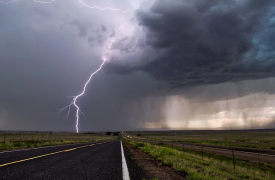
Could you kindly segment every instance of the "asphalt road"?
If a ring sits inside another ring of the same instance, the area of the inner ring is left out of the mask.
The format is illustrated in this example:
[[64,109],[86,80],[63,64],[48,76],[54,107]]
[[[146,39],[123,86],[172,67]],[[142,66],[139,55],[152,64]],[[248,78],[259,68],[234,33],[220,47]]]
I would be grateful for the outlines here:
[[32,180],[36,179],[43,180],[71,179],[76,180],[80,179],[107,180],[122,180],[122,163],[120,139],[119,140],[98,144],[94,143],[80,144],[37,149],[26,150],[10,152],[0,153],[0,179]]

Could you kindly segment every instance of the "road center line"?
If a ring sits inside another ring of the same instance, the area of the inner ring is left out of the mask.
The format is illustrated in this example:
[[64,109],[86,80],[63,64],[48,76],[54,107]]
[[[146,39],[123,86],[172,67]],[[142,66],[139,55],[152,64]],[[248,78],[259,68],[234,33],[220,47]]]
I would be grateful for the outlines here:
[[42,155],[29,158],[25,159],[12,162],[3,164],[1,165],[0,166],[1,167],[17,163],[22,162],[23,162],[39,158],[52,155],[64,152],[67,152],[72,151],[77,149],[86,147],[91,146],[89,147],[96,145],[98,145],[106,143],[105,141],[104,143],[92,144],[78,147],[65,150],[55,152]]

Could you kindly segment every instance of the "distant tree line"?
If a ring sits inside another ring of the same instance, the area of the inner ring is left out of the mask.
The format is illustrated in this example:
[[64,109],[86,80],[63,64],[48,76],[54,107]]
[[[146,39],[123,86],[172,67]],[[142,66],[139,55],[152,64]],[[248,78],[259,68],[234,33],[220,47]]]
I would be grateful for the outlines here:
[[82,134],[96,134],[98,133],[90,132],[85,132]]
[[119,132],[108,132],[110,131],[106,132],[106,135],[110,136],[111,135],[115,136],[119,136]]

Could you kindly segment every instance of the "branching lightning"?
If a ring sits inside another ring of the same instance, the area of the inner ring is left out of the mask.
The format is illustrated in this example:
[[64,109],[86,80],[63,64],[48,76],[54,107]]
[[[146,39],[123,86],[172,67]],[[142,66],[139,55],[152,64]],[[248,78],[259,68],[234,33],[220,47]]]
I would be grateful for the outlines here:
[[57,0],[46,1],[34,0],[32,1],[39,3],[48,4],[53,2]]
[[[85,93],[87,86],[91,80],[91,79],[95,74],[101,70],[103,65],[105,64],[106,60],[106,59],[104,56],[102,59],[103,61],[100,66],[96,71],[92,73],[88,79],[88,80],[84,85],[83,91],[78,95],[74,97],[72,103],[60,110],[60,112],[68,108],[68,111],[66,116],[68,119],[70,111],[70,107],[73,105],[75,106],[77,111],[76,112],[76,130],[78,134],[78,132],[79,118],[79,112],[83,114],[85,116],[81,111],[78,105],[77,104],[77,99],[85,94]],[[125,13],[128,12],[121,9],[116,9],[107,7],[103,8],[96,6],[90,6],[86,4],[81,0],[78,1],[80,2],[87,7],[93,9],[105,10],[118,11],[122,11],[120,12]],[[107,47],[110,49],[112,44],[114,41],[113,37],[110,41]],[[125,23],[123,25],[119,27],[117,31],[114,32],[116,33],[121,30]]]
[[1,1],[0,2],[1,3],[6,4],[10,4],[21,0],[14,0],[12,1],[7,2]]
[[106,60],[105,58],[104,58],[102,63],[98,69],[90,75],[90,76],[87,82],[85,83],[82,93],[74,97],[73,101],[73,105],[77,108],[76,117],[77,118],[76,121],[76,129],[78,134],[78,130],[79,116],[80,109],[79,107],[76,103],[77,99],[83,95],[84,95],[84,94],[86,90],[86,88],[88,84],[91,80],[91,79],[95,73],[96,74],[99,70],[100,71]]
[[[46,4],[52,3],[53,2],[57,0],[44,1],[38,0],[37,0],[33,0],[34,2]],[[7,4],[9,4],[20,1],[22,0],[12,0],[14,1],[4,2],[5,1],[0,1],[0,3]]]
[[[104,8],[97,6],[91,6],[85,3],[81,0],[77,0],[85,6],[91,9],[96,9],[104,11],[105,10],[117,11],[121,11],[122,13],[126,13],[128,12],[122,9],[116,8],[104,7]],[[49,4],[54,2],[55,1],[57,0],[44,1],[42,0],[33,0],[33,1],[38,3]],[[16,3],[14,2],[22,1],[20,0],[14,0],[6,2],[1,0],[0,1],[0,3],[7,4]]]
[[[59,110],[58,114],[60,114],[63,110],[68,109],[66,116],[67,120],[69,117],[72,104],[76,109],[76,130],[78,134],[79,117],[79,113],[83,114],[85,116],[80,109],[79,105],[77,105],[77,102],[78,98],[84,95],[86,90],[87,86],[91,80],[93,76],[101,70],[106,61],[106,57],[103,57],[102,59],[103,61],[100,66],[96,71],[92,73],[84,85],[83,90],[79,95],[75,96],[73,96],[73,100],[70,104],[63,108]],[[81,0],[78,0],[80,3],[87,7],[91,9],[96,9],[104,11],[105,10],[116,11],[120,11],[123,13],[127,13],[127,11],[120,9],[113,8],[107,7],[101,8],[103,7],[95,6],[91,6],[85,3]],[[42,1],[44,0],[33,0],[34,2],[39,3],[48,4],[52,3],[57,0]],[[22,1],[20,0],[11,0],[13,1],[5,2],[0,0],[0,3],[7,4],[16,3],[14,2]],[[107,46],[107,50],[111,48],[111,46],[114,41],[114,36],[109,42]],[[116,33],[121,30],[125,23],[124,23],[114,32]]]
[[[103,61],[99,68],[96,71],[91,74],[87,81],[84,85],[83,91],[78,95],[73,97],[73,101],[67,106],[61,109],[60,109],[59,113],[68,108],[68,111],[66,115],[67,119],[69,117],[70,111],[71,106],[74,105],[76,108],[77,109],[76,114],[76,130],[78,134],[78,130],[79,118],[79,112],[83,114],[85,116],[81,111],[79,107],[76,102],[77,102],[77,99],[85,94],[85,93],[87,86],[91,80],[91,79],[95,74],[101,70],[106,61],[106,59],[104,56],[102,59]],[[114,36],[109,42],[107,46],[107,49],[110,49],[114,40]],[[115,31],[115,35],[116,34],[121,30],[125,23],[124,23]]]
[[121,11],[122,13],[126,13],[128,12],[121,9],[118,9],[107,7],[102,8],[98,6],[92,6],[88,5],[81,0],[77,0],[85,6],[92,9],[106,10],[117,11]]

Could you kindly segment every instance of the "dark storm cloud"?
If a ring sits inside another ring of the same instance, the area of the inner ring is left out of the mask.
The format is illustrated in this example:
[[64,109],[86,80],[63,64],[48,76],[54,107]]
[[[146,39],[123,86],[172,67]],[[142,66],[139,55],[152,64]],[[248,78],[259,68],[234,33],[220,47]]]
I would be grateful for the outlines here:
[[[58,110],[69,104],[72,99],[66,98],[79,94],[88,78],[100,65],[109,40],[114,40],[111,49],[106,55],[107,59],[111,61],[106,68],[109,72],[120,73],[136,72],[122,76],[114,74],[106,74],[102,71],[98,72],[92,79],[87,87],[85,95],[78,99],[78,104],[87,117],[80,116],[79,131],[133,130],[151,127],[162,128],[169,127],[169,121],[177,118],[184,123],[183,127],[191,121],[193,117],[214,114],[225,110],[229,111],[254,106],[258,108],[273,96],[253,98],[242,106],[235,108],[235,103],[230,103],[222,110],[219,103],[210,103],[216,100],[225,100],[263,91],[274,94],[275,88],[275,78],[254,81],[233,83],[225,83],[218,85],[204,86],[176,91],[166,91],[168,81],[175,86],[185,87],[242,79],[272,76],[274,50],[274,15],[268,5],[274,1],[239,1],[240,5],[234,1],[200,0],[202,1],[185,0],[156,1],[153,5],[147,6],[154,1],[146,1],[135,15],[138,0],[122,0],[118,1],[105,0],[103,1],[86,1],[91,5],[119,8],[127,10],[126,14],[114,11],[102,11],[87,8],[77,1],[56,1],[51,4],[43,4],[32,1],[22,1],[6,5],[0,3],[0,130],[38,130],[75,131],[75,108],[71,108],[70,118],[66,119],[66,110],[57,115]],[[126,21],[120,32],[115,31]],[[156,81],[153,77],[166,81]],[[176,109],[176,115],[171,117]],[[201,106],[197,103],[203,101]]]
[[72,20],[69,24],[74,27],[76,27],[78,32],[77,35],[78,36],[81,38],[83,38],[92,46],[102,45],[106,40],[107,39],[106,34],[107,29],[104,25],[92,27],[94,26],[88,22],[84,21],[82,22],[78,20]]
[[179,0],[167,1],[156,0],[150,8],[141,8],[137,12],[137,19],[140,26],[142,26],[145,34],[145,43],[142,48],[152,48],[152,51],[145,51],[146,54],[140,58],[141,65],[134,66],[130,67],[115,58],[113,58],[106,68],[108,72],[123,73],[130,72],[136,70],[142,70],[148,73],[158,80],[163,80],[169,82],[173,88],[181,87],[187,87],[233,81],[271,77],[275,75],[274,62],[275,64],[275,55],[274,51],[275,45],[271,39],[274,39],[275,29],[274,8],[274,0],[213,0],[209,1],[193,0]]
[[[102,63],[101,55],[105,48],[105,43],[117,28],[123,23],[125,15],[119,12],[98,10],[86,8],[77,1],[66,2],[62,1],[56,1],[51,4],[43,4],[30,1],[22,1],[5,5],[0,2],[0,126],[0,130],[38,130],[75,131],[75,108],[71,108],[70,118],[66,119],[66,110],[57,116],[58,110],[68,105],[72,99],[67,97],[79,94],[88,78]],[[78,104],[86,115],[86,119],[81,115],[79,127],[80,131],[120,130],[130,128],[132,123],[128,121],[128,117],[124,116],[126,109],[131,109],[128,102],[129,97],[140,99],[144,95],[158,88],[155,80],[144,73],[137,72],[129,76],[107,75],[102,72],[98,72],[87,88],[86,94],[79,99]],[[95,4],[101,7],[118,7],[129,10],[129,14],[133,14],[131,10],[131,1],[121,0],[117,4],[112,1],[105,0],[98,2],[88,2],[92,5]]]

